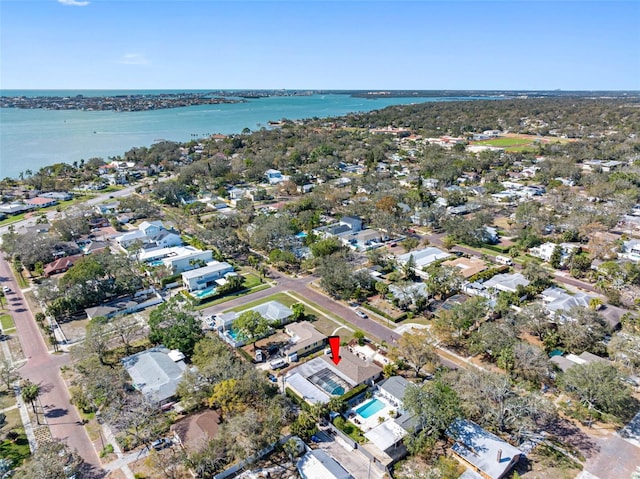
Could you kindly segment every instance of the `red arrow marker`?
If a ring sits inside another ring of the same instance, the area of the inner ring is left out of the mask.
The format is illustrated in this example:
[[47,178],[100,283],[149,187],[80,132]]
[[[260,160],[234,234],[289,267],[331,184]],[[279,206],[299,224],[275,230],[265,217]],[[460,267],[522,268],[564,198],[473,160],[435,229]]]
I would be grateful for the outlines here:
[[328,339],[331,350],[332,356],[332,360],[336,365],[340,362],[341,358],[340,353],[339,355],[340,347],[340,337],[338,336],[330,336]]

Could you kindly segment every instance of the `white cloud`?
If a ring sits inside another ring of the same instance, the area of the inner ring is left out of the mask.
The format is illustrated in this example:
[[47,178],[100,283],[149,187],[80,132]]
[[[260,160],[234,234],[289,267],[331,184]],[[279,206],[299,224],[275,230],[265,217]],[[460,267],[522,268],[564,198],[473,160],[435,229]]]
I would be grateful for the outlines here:
[[58,0],[58,3],[68,6],[78,6],[80,7],[89,5],[90,3],[89,1],[79,0]]
[[150,62],[144,55],[136,53],[128,53],[124,55],[121,58],[118,63],[128,65],[149,65]]

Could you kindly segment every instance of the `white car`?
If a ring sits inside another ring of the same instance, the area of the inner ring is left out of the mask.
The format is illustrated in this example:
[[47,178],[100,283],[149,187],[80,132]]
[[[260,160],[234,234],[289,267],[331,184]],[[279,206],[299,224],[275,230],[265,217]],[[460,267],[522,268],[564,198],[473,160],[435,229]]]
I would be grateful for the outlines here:
[[11,289],[7,286],[3,286],[2,288],[3,292],[5,292],[6,293],[11,291]]
[[362,318],[366,318],[368,317],[366,313],[360,310],[356,310],[355,313]]

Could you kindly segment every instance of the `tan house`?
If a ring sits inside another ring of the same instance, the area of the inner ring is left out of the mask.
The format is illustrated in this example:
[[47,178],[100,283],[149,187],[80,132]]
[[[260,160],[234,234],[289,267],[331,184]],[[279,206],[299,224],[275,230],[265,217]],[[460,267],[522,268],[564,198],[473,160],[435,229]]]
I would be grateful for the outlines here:
[[487,269],[487,266],[485,262],[477,258],[469,258],[461,257],[454,260],[447,261],[442,263],[442,265],[451,267],[455,267],[459,269],[460,274],[466,279],[467,279],[474,275]]
[[326,336],[315,329],[310,322],[306,321],[288,324],[285,328],[285,332],[291,337],[289,343],[285,349],[285,353],[290,361],[295,361],[299,358],[311,353],[319,349],[325,345],[327,340]]

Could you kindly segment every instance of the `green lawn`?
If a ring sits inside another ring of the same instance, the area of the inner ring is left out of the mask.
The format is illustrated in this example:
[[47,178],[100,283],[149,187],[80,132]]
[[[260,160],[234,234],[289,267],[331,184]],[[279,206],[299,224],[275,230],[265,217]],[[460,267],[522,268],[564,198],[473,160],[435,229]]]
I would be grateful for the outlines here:
[[224,312],[238,312],[266,303],[270,301],[277,301],[289,307],[298,302],[298,301],[287,294],[283,293],[276,293],[276,294],[269,296],[265,298],[244,304],[230,309]]
[[15,430],[19,435],[15,441],[5,440],[0,443],[0,457],[11,460],[14,467],[21,465],[24,460],[30,456],[30,449],[26,435],[21,428]]
[[508,148],[510,147],[533,146],[536,141],[540,141],[530,138],[494,138],[496,139],[484,140],[477,142],[477,144]]
[[230,301],[237,298],[270,288],[272,286],[267,283],[260,284],[259,278],[255,277],[254,278],[258,279],[257,283],[250,279],[249,281],[245,281],[244,285],[250,284],[248,285],[256,284],[256,286],[249,286],[239,291],[208,301],[206,299],[200,304],[195,307],[196,310],[200,310],[219,304]]
[[11,459],[14,467],[21,465],[24,459],[30,455],[30,451],[29,444],[23,429],[18,409],[14,409],[6,412],[6,420],[7,422],[2,431],[4,437],[9,431],[13,431],[18,434],[17,438],[13,442],[7,439],[0,441],[0,457],[4,458]]
[[0,323],[2,327],[3,330],[6,331],[15,328],[15,325],[11,315],[7,314],[4,314],[0,315]]

